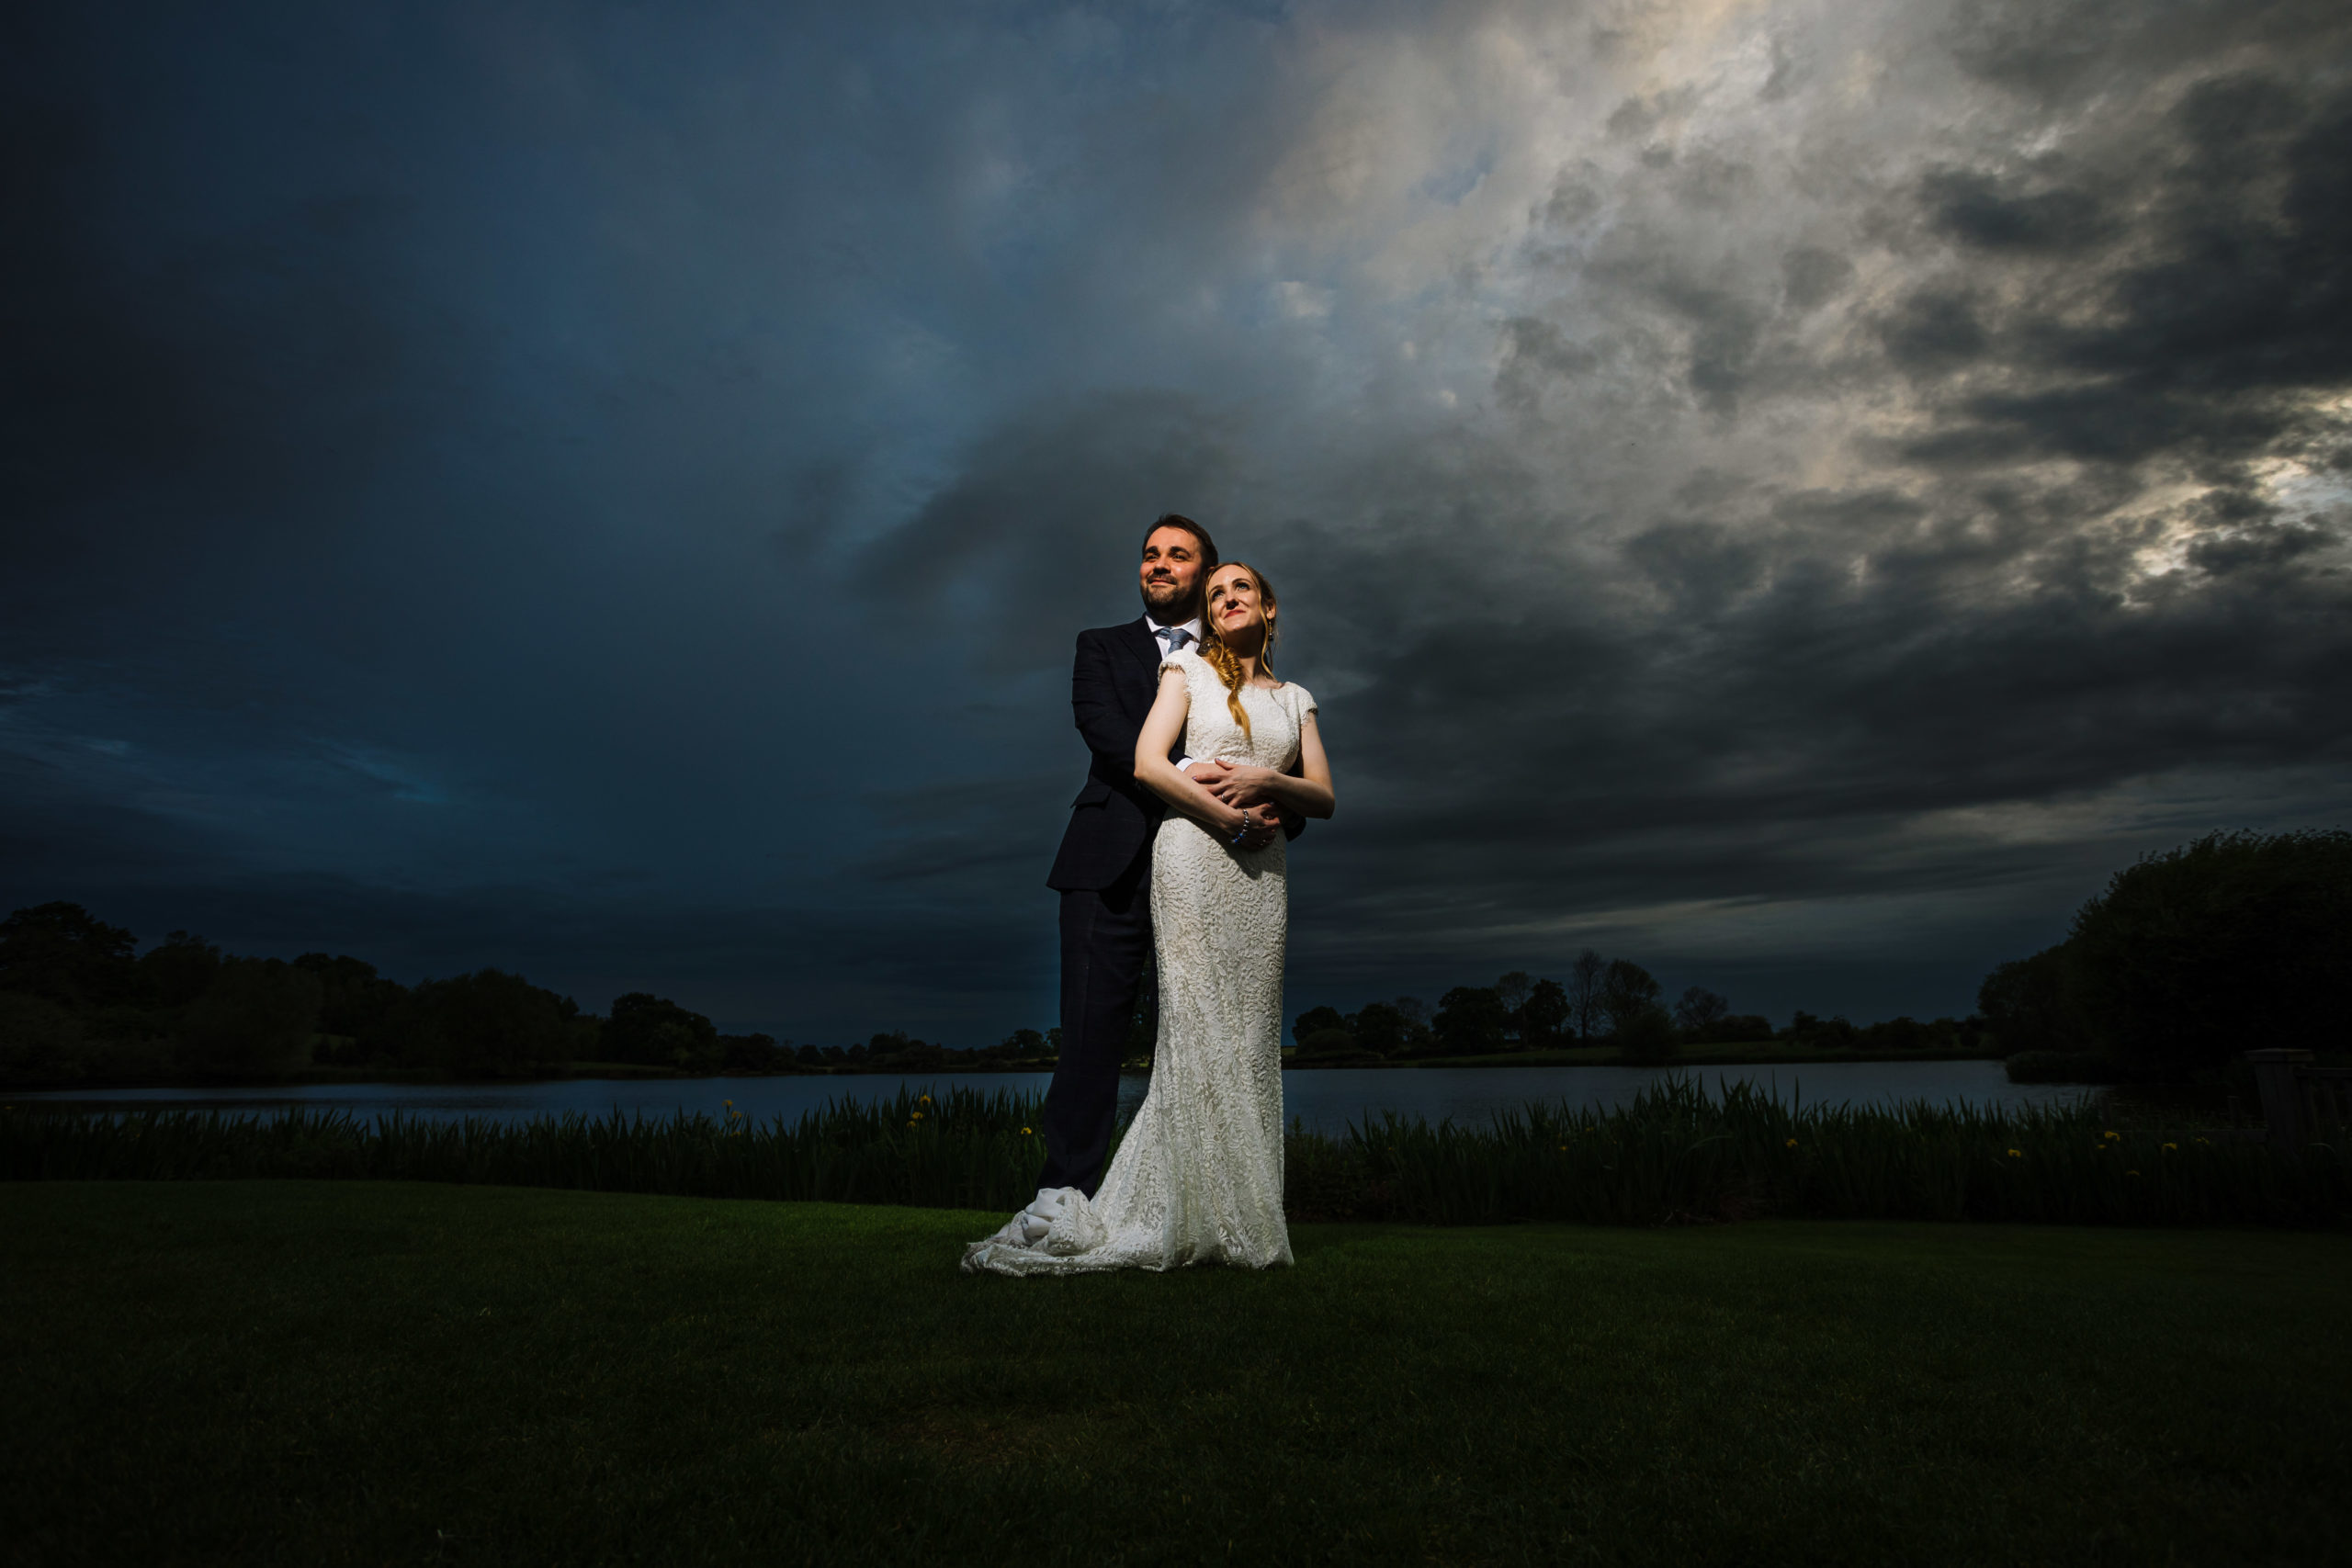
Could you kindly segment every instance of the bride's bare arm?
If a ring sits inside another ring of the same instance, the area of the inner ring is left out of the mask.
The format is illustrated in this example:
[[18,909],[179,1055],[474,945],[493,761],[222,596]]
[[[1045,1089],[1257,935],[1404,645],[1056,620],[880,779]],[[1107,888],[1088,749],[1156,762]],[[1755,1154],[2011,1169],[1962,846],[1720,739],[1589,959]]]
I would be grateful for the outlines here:
[[1321,741],[1316,714],[1310,710],[1302,716],[1299,774],[1290,774],[1261,767],[1237,766],[1217,784],[1216,793],[1221,799],[1239,807],[1272,805],[1303,817],[1329,818],[1334,814],[1336,800],[1328,760]]
[[1189,695],[1185,677],[1179,670],[1163,670],[1159,693],[1139,733],[1135,760],[1135,775],[1178,811],[1197,821],[1221,840],[1231,841],[1247,827],[1249,835],[1240,841],[1253,846],[1270,837],[1271,828],[1264,820],[1212,795],[1168,760],[1168,754],[1182,734],[1189,711]]

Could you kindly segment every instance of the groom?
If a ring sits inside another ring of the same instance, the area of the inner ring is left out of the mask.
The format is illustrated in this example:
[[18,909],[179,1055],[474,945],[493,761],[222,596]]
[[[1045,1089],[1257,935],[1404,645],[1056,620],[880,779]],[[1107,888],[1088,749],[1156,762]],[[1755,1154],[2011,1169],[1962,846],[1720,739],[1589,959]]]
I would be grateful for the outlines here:
[[[1171,513],[1155,522],[1143,542],[1138,577],[1146,614],[1125,625],[1081,631],[1077,639],[1072,698],[1076,725],[1091,753],[1089,771],[1046,884],[1061,894],[1061,1043],[1058,1062],[1045,1102],[1043,1128],[1047,1152],[1040,1189],[1076,1187],[1091,1198],[1103,1174],[1115,1111],[1118,1075],[1140,983],[1152,952],[1149,877],[1152,839],[1168,807],[1133,774],[1139,731],[1156,698],[1161,660],[1201,638],[1202,592],[1219,561],[1215,545],[1199,523]],[[1230,768],[1220,762],[1190,763],[1179,746],[1170,758],[1213,792]],[[1257,848],[1272,838],[1272,823],[1259,823],[1243,847]],[[1295,838],[1304,820],[1284,818],[1282,830]]]

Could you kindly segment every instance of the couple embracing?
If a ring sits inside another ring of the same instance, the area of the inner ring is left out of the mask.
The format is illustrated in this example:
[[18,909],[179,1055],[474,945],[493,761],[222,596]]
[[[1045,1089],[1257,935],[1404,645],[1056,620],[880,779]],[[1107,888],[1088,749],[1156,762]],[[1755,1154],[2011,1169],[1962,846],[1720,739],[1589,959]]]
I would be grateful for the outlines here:
[[[1061,893],[1062,1051],[1043,1113],[1047,1156],[1037,1197],[994,1235],[966,1248],[964,1269],[1011,1274],[1057,1274],[1217,1261],[1258,1269],[1292,1261],[1283,1207],[1282,998],[1287,925],[1285,845],[1309,817],[1330,817],[1335,799],[1311,696],[1272,672],[1279,608],[1264,575],[1242,562],[1223,563],[1202,525],[1171,513],[1147,533],[1138,573],[1146,613],[1140,620],[1079,635],[1073,682],[1075,721],[1092,756],[1048,884]],[[1119,1066],[1148,953],[1158,959],[1159,1019],[1150,1088],[1106,1171]]]

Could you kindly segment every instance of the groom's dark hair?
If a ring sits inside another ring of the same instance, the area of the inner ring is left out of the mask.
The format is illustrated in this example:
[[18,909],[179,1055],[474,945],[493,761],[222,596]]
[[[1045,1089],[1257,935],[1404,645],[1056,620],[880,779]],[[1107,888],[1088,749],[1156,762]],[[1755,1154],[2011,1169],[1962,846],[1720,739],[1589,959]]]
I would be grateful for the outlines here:
[[1188,532],[1195,537],[1204,575],[1218,567],[1219,558],[1216,544],[1204,528],[1195,521],[1182,514],[1169,513],[1161,515],[1151,525],[1138,548],[1148,545],[1152,535],[1164,528],[1175,528]]

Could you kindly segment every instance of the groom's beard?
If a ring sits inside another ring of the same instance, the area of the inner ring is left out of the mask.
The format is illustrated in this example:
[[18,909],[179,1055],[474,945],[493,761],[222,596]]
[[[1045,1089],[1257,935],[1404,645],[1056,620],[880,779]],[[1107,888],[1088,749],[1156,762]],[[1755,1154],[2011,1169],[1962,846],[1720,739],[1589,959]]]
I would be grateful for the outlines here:
[[1146,584],[1142,595],[1147,612],[1161,625],[1180,624],[1199,616],[1200,607],[1198,594],[1182,594],[1168,584]]

